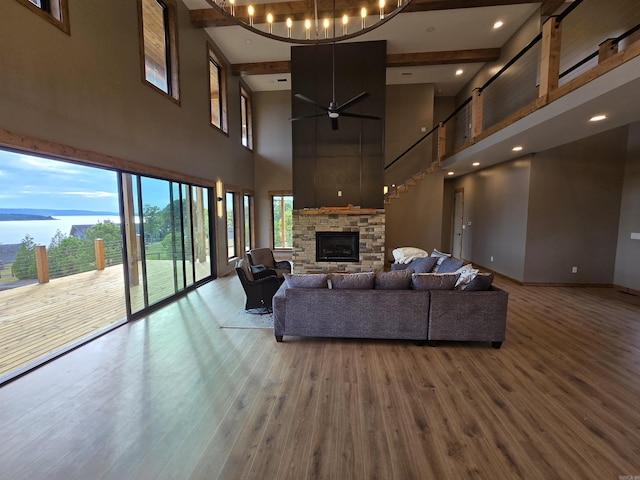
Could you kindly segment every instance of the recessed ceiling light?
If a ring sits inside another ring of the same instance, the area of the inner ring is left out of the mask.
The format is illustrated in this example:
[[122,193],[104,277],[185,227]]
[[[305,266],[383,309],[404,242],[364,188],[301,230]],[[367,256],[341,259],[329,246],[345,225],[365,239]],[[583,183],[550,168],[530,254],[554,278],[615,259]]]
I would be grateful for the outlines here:
[[479,166],[480,164],[479,162],[476,162],[472,163],[472,166]]
[[590,122],[596,122],[604,120],[608,117],[607,116],[603,114],[599,114],[594,116],[589,119]]
[[250,39],[245,39],[245,44],[250,45],[252,44],[252,40]]
[[501,21],[496,21],[493,26],[494,29],[498,29],[502,27],[505,24]]
[[454,172],[453,171],[450,171],[446,174],[450,176],[454,175]]
[[516,152],[524,150],[522,146],[514,146],[512,149],[512,151]]
[[457,69],[455,73],[458,76],[463,74],[463,70],[461,69]]

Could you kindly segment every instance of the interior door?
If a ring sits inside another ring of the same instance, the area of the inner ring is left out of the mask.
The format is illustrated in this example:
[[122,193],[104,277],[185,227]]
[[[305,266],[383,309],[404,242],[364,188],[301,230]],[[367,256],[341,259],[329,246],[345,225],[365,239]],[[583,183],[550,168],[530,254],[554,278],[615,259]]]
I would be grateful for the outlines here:
[[452,256],[458,258],[462,258],[462,251],[464,227],[464,188],[455,189],[454,196],[454,210],[453,233],[453,237]]

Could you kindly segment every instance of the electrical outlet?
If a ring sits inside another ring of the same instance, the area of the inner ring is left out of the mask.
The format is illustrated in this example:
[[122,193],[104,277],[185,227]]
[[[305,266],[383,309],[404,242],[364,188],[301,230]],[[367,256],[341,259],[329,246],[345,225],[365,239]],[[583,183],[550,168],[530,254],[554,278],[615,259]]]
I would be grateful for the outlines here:
[[494,257],[492,255],[490,258],[491,263],[492,262],[494,261]]
[[572,267],[572,269],[571,273],[574,274],[578,272],[578,267],[574,267],[576,266]]
[[342,191],[340,190],[337,191],[337,196],[340,197],[342,196]]

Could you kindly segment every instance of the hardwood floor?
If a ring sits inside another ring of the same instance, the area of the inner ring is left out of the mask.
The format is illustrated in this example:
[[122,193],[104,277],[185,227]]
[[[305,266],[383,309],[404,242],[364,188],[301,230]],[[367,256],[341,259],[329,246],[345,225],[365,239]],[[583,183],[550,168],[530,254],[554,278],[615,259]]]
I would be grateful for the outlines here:
[[497,283],[510,292],[507,339],[499,351],[486,344],[444,343],[434,348],[409,342],[299,338],[285,337],[285,342],[277,345],[270,330],[219,329],[223,319],[242,307],[244,296],[238,280],[233,275],[213,282],[141,320],[126,325],[0,388],[0,479],[8,479],[426,479],[471,478],[486,479],[616,479],[624,475],[640,475],[640,298],[601,288],[524,287],[500,278]]

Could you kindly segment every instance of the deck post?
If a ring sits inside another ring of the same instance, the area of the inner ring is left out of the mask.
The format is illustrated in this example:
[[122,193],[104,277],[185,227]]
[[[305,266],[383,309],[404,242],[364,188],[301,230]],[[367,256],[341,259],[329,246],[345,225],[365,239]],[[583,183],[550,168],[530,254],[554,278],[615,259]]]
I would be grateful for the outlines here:
[[96,266],[96,270],[100,271],[105,269],[104,243],[103,239],[94,239],[95,254]]
[[599,51],[598,64],[603,62],[618,52],[618,43],[616,39],[610,39],[612,38],[606,40],[599,45]]
[[544,97],[554,90],[558,88],[560,68],[561,38],[561,23],[557,21],[557,18],[552,16],[543,25],[540,62],[540,77],[538,97]]
[[42,245],[35,246],[36,267],[38,280],[40,284],[49,282],[49,273],[47,257],[46,246]]
[[483,123],[483,103],[481,95],[483,91],[479,88],[475,88],[473,92],[471,104],[471,130],[470,134],[472,139],[473,139],[481,134],[483,129],[482,127]]

